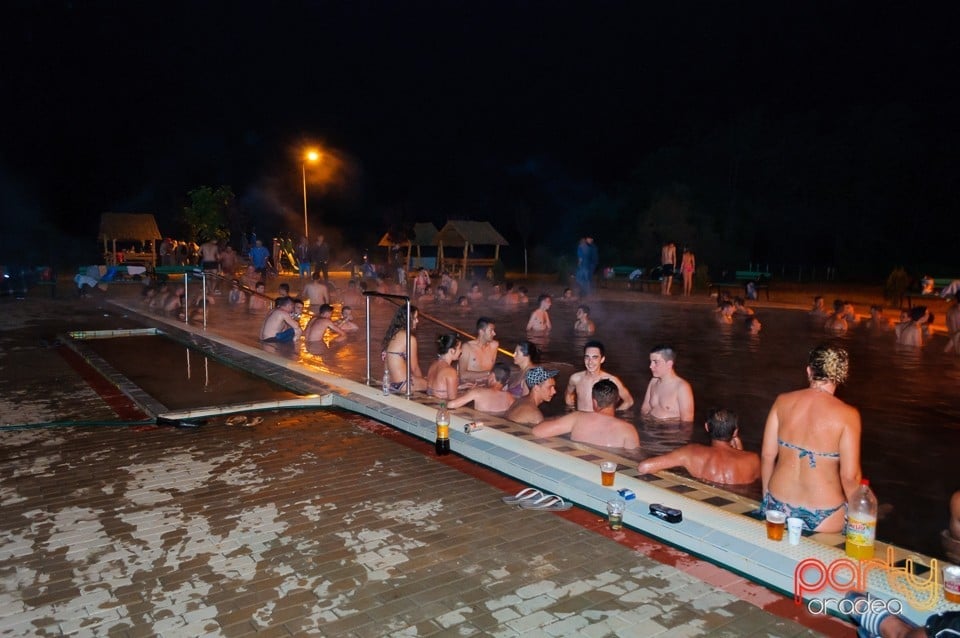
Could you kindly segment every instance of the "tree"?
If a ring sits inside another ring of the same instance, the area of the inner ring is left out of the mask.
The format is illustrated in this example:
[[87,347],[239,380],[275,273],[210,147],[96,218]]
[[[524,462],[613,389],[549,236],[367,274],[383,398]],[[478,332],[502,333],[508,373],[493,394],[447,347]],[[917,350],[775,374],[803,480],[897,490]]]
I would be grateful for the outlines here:
[[190,241],[228,240],[230,235],[227,225],[228,219],[228,210],[232,204],[234,197],[232,190],[229,186],[220,186],[215,188],[207,186],[202,186],[187,192],[191,204],[183,208],[183,220],[188,229]]

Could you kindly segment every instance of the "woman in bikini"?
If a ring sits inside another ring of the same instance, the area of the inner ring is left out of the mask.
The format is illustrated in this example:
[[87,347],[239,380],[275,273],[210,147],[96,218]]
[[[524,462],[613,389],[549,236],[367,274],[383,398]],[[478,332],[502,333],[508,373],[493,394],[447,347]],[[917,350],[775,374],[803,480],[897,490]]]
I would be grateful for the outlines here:
[[452,400],[458,397],[459,375],[453,364],[460,358],[462,345],[456,334],[442,334],[437,338],[438,358],[430,367],[427,374],[427,393],[441,399]]
[[426,389],[427,383],[419,367],[417,340],[414,332],[419,320],[418,311],[415,306],[410,306],[410,323],[411,333],[409,337],[410,349],[408,354],[407,347],[407,312],[405,306],[401,306],[397,311],[384,336],[381,357],[389,373],[391,392],[402,392],[406,390],[407,370],[407,364],[408,358],[410,363],[410,378],[412,391],[422,391]]
[[846,511],[845,504],[858,486],[861,478],[860,455],[861,422],[859,412],[833,396],[837,388],[846,380],[848,372],[848,353],[841,348],[820,345],[811,351],[806,369],[809,388],[778,395],[766,421],[761,453],[761,473],[763,496],[762,510],[779,510],[804,521],[804,528],[809,531],[838,532],[844,528]]

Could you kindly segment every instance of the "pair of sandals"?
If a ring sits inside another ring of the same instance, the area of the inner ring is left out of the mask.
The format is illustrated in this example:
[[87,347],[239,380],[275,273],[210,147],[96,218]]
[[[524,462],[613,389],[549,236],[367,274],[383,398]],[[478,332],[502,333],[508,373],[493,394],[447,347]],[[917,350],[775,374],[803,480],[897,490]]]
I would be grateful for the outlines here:
[[505,496],[501,498],[503,502],[510,505],[516,505],[523,509],[550,511],[566,511],[572,508],[572,504],[564,501],[560,496],[549,494],[545,494],[534,488],[525,488],[513,496]]
[[254,427],[264,422],[263,417],[258,416],[248,420],[248,417],[244,415],[235,415],[226,419],[226,424],[231,426]]

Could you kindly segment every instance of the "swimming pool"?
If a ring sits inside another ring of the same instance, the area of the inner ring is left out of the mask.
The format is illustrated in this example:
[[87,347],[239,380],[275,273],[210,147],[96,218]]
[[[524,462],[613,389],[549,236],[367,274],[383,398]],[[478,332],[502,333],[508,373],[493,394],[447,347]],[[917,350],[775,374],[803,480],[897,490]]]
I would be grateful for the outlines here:
[[[658,454],[692,441],[708,442],[701,424],[709,407],[727,407],[739,413],[743,440],[748,449],[759,450],[764,420],[776,394],[805,386],[805,366],[808,349],[825,341],[838,341],[851,352],[850,382],[838,391],[839,397],[860,409],[864,423],[863,469],[887,511],[878,528],[882,539],[935,556],[941,555],[938,535],[946,520],[946,505],[949,494],[958,487],[950,461],[960,439],[960,407],[954,398],[960,377],[958,361],[941,353],[942,344],[936,342],[921,352],[896,349],[891,334],[871,335],[857,327],[841,338],[829,336],[801,310],[757,309],[764,328],[758,336],[750,336],[740,321],[722,326],[717,320],[711,304],[663,301],[654,296],[638,295],[636,303],[591,301],[592,315],[599,329],[594,337],[604,342],[608,356],[604,368],[620,377],[640,404],[649,378],[648,353],[653,344],[668,343],[678,351],[677,370],[695,388],[696,423],[682,425],[644,422],[636,413],[625,415],[637,425],[643,448],[636,458]],[[422,312],[471,334],[480,314],[495,318],[500,346],[511,351],[518,340],[527,338],[525,327],[532,306],[507,307],[494,303],[481,303],[469,309],[445,305],[422,305]],[[309,345],[301,349],[270,346],[275,351],[306,365],[361,380],[366,376],[365,344],[362,330],[347,339]],[[559,369],[558,386],[562,391],[571,373],[580,368],[585,337],[572,335],[576,304],[555,303],[550,312],[554,327],[550,336],[533,338],[543,349],[544,366]],[[256,346],[262,315],[249,315],[244,309],[217,306],[211,310],[210,326],[229,325],[230,333],[246,335],[245,342]],[[395,306],[382,302],[371,302],[373,379],[380,379],[379,345]],[[421,368],[425,371],[435,356],[435,337],[449,330],[427,320],[418,329]],[[543,411],[548,415],[562,413],[562,399],[560,395]],[[361,326],[364,311],[356,307]]]

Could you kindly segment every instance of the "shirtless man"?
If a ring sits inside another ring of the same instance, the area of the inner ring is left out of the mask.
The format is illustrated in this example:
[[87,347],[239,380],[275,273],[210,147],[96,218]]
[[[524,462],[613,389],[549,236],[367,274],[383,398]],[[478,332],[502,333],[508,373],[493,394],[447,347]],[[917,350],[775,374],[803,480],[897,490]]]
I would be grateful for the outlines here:
[[346,332],[331,319],[333,311],[333,307],[328,304],[321,304],[316,315],[307,326],[304,334],[306,342],[322,341],[328,330],[338,336],[346,336]]
[[[500,297],[500,301],[505,305],[512,306],[520,303],[520,294],[514,289],[514,285],[511,281],[504,284],[504,291],[502,297]],[[491,295],[490,299],[493,299],[493,295]]]
[[293,343],[302,333],[300,326],[291,316],[294,304],[291,297],[279,297],[276,301],[276,306],[264,320],[260,333],[260,340],[264,342]]
[[550,371],[538,366],[528,370],[525,377],[525,381],[529,389],[529,394],[517,400],[511,408],[505,413],[504,418],[517,423],[532,425],[538,424],[545,419],[538,406],[545,402],[549,402],[556,395],[556,384],[554,378],[559,372],[555,370]]
[[233,279],[236,275],[238,261],[236,253],[232,246],[228,244],[220,253],[220,268],[222,273],[227,277]]
[[824,325],[824,328],[827,332],[838,333],[846,332],[848,325],[843,312],[843,301],[838,299],[833,302],[834,313],[828,317]]
[[653,377],[648,385],[640,413],[659,419],[676,419],[686,423],[694,419],[694,397],[690,384],[676,373],[674,369],[676,355],[673,349],[666,345],[657,345],[650,352],[650,368]]
[[661,285],[663,295],[670,295],[674,273],[677,265],[676,248],[674,242],[668,242],[662,246],[661,255],[661,266],[662,270]]
[[[217,242],[211,239],[203,243],[199,246],[200,258],[200,265],[205,277],[207,272],[217,273],[220,267],[220,252]],[[220,288],[220,283],[217,277],[214,284],[214,292],[219,294]]]
[[531,313],[526,328],[528,332],[543,333],[550,332],[552,325],[548,312],[552,304],[552,297],[548,294],[541,294],[538,299],[538,308]]
[[635,426],[615,416],[615,407],[619,399],[617,387],[612,381],[605,379],[596,382],[592,387],[592,410],[588,412],[584,411],[575,411],[554,419],[544,421],[533,428],[532,433],[538,439],[570,433],[571,440],[600,446],[621,448],[630,450],[639,447],[639,437]]
[[593,396],[592,389],[594,385],[601,380],[609,380],[617,387],[619,399],[623,401],[614,407],[616,411],[626,410],[633,406],[634,400],[630,392],[617,377],[602,370],[601,366],[605,361],[605,350],[603,344],[599,341],[588,341],[584,346],[584,362],[585,370],[576,372],[570,377],[564,398],[567,407],[576,407],[578,411],[589,412],[593,411]]
[[265,283],[262,281],[257,281],[254,287],[254,294],[251,294],[248,301],[248,311],[258,313],[270,309],[271,303],[269,299],[265,295]]
[[751,484],[760,477],[760,459],[757,453],[744,451],[738,433],[738,418],[736,414],[726,409],[712,409],[704,426],[711,438],[711,445],[689,444],[662,456],[650,458],[640,463],[637,470],[642,474],[650,474],[674,467],[682,467],[695,478],[721,484]]
[[335,324],[344,332],[348,333],[357,331],[360,327],[354,320],[352,309],[349,305],[343,305],[341,309],[341,317]]
[[328,287],[324,283],[320,281],[321,272],[318,270],[313,273],[311,281],[306,284],[300,294],[300,297],[310,300],[310,306],[319,306],[330,303]]
[[579,335],[585,335],[589,336],[595,333],[596,327],[594,323],[590,318],[590,307],[582,303],[576,310],[576,320],[574,326],[574,332]]
[[488,414],[500,416],[506,413],[516,400],[512,394],[504,389],[511,374],[510,365],[498,361],[494,366],[486,387],[477,387],[469,390],[457,398],[448,402],[448,407],[452,409],[459,408],[473,401],[475,410]]
[[825,302],[823,296],[814,296],[813,306],[808,313],[811,317],[818,318],[826,317],[828,313],[825,308]]
[[476,321],[477,338],[463,345],[461,355],[458,366],[461,382],[468,383],[476,383],[487,379],[496,359],[499,344],[494,338],[496,334],[494,320],[487,317],[480,316]]

